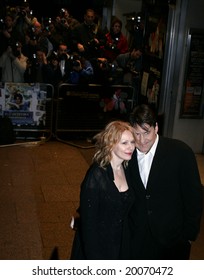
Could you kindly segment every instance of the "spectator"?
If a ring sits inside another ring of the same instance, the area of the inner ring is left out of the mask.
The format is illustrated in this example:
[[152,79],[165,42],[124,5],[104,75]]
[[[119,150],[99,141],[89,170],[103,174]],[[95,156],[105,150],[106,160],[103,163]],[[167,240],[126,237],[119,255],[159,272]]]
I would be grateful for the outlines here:
[[25,41],[25,35],[35,24],[38,20],[37,18],[33,16],[33,11],[31,10],[28,2],[23,2],[21,5],[16,7],[16,14],[14,20],[14,27],[16,31],[20,34],[20,39],[22,43],[23,45]]
[[116,73],[115,82],[116,84],[120,84],[129,85],[133,87],[135,92],[135,102],[139,103],[138,102],[138,100],[140,93],[141,78],[142,64],[142,51],[143,50],[134,48],[128,52],[124,54],[121,54],[117,56],[113,63],[115,68]]
[[6,52],[7,47],[13,42],[15,42],[20,39],[19,38],[20,34],[15,30],[14,25],[13,19],[12,15],[8,14],[3,18],[5,19],[0,22],[0,43],[1,41],[0,48],[0,56],[5,50]]
[[[43,31],[41,23],[37,22],[35,22],[31,32],[30,35],[28,33],[29,39],[28,45],[29,43],[34,50],[35,50],[38,48],[43,49],[46,54],[46,56],[49,56],[53,49],[53,45],[52,44],[49,40],[45,33]],[[36,51],[33,52],[36,53]]]
[[100,28],[99,23],[97,25],[95,22],[96,16],[94,10],[90,9],[87,9],[84,16],[84,22],[77,26],[73,31],[73,44],[79,54],[85,57],[89,60],[99,57],[101,57],[101,47],[104,46],[105,40],[105,36]]
[[42,47],[42,50],[39,46],[36,51],[36,57],[33,58],[33,60],[31,60],[26,70],[25,75],[25,82],[32,83],[45,83],[52,84],[54,75],[53,72],[53,71],[48,61],[45,50]]
[[59,83],[67,82],[69,80],[71,69],[72,71],[72,62],[70,58],[70,56],[68,52],[68,48],[67,44],[62,42],[58,45],[57,54],[58,62],[59,60],[58,69],[59,75],[58,75],[60,78]]
[[121,30],[122,30],[122,21],[119,19],[118,18],[114,18],[111,23],[111,25],[110,32],[106,33],[106,43],[104,47],[104,57],[107,58],[108,61],[111,62],[120,54],[124,54],[124,53],[128,52],[128,43],[127,39]]
[[94,73],[93,68],[90,62],[91,61],[89,61],[83,57],[82,57],[77,54],[73,54],[72,63],[72,67],[69,78],[68,82],[72,84],[87,84],[93,82]]
[[69,41],[69,43],[71,39],[67,37],[61,31],[57,26],[56,22],[55,22],[52,20],[50,20],[46,26],[45,29],[46,29],[45,33],[47,37],[52,44],[53,46],[53,51],[57,51],[57,49],[60,43],[65,41]]
[[1,82],[6,82],[23,83],[24,81],[24,76],[27,66],[27,62],[28,58],[21,52],[22,44],[21,42],[16,42],[9,46],[8,46],[7,50],[1,55],[0,60],[0,66],[2,73]]
[[73,30],[74,28],[80,24],[80,22],[76,19],[71,16],[68,10],[69,9],[63,8],[61,8],[59,14],[56,18],[56,23],[57,21],[58,25],[61,25],[67,29]]

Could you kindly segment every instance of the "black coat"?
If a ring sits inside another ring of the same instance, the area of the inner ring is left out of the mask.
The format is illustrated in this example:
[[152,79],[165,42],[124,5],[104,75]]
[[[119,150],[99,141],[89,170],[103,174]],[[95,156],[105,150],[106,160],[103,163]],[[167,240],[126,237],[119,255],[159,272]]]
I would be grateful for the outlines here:
[[202,209],[202,189],[196,159],[192,150],[183,142],[176,140],[160,137],[152,164],[146,189],[143,184],[139,174],[139,170],[137,160],[137,151],[134,152],[132,159],[129,163],[130,170],[134,185],[135,197],[135,201],[130,213],[131,228],[132,234],[132,240],[133,258],[144,259],[149,256],[149,252],[151,252],[151,258],[158,258],[159,255],[154,254],[155,247],[171,248],[184,241],[195,240],[199,232]]
[[129,259],[129,240],[128,213],[134,199],[133,191],[130,185],[130,177],[127,169],[125,169],[126,176],[129,187],[129,191],[123,193],[119,192],[113,181],[114,179],[112,169],[110,165],[105,170],[96,164],[93,164],[88,171],[81,186],[80,205],[80,221],[81,223],[76,234],[73,246],[71,259],[83,259],[96,260],[103,259],[105,260],[110,259],[114,260],[119,259]]

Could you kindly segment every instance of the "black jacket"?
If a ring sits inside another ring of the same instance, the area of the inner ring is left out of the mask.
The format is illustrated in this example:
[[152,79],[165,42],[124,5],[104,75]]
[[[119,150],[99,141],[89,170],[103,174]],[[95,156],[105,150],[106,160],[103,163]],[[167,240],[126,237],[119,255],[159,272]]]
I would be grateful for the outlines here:
[[[133,251],[138,252],[142,247],[146,246],[147,242],[144,238],[145,233],[149,231],[156,244],[166,247],[174,246],[183,240],[195,240],[199,232],[202,209],[202,189],[196,159],[192,150],[183,142],[176,140],[160,137],[152,164],[146,189],[145,188],[140,177],[137,159],[137,151],[134,152],[132,159],[129,163],[130,170],[133,180],[135,195],[135,202],[130,212],[130,216],[132,233],[132,245]],[[152,250],[151,247],[146,250]]]
[[[113,181],[114,180],[111,165],[108,166],[106,170],[100,167],[96,164],[93,164],[88,171],[81,186],[80,205],[80,216],[81,224],[75,238],[79,241],[75,240],[72,252],[72,259],[88,259],[93,260],[106,259],[104,260],[110,259],[114,260],[119,259],[129,259],[129,228],[127,222],[128,213],[134,199],[133,192],[130,185],[130,177],[127,169],[125,169],[126,176],[129,187],[129,191],[123,193],[119,192]],[[84,255],[78,252],[76,242],[79,246]]]

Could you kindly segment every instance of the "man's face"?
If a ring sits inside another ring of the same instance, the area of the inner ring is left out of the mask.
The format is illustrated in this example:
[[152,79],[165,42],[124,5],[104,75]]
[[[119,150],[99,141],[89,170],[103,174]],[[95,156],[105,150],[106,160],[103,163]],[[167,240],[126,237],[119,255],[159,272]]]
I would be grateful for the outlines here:
[[139,126],[140,125],[135,125],[134,127],[136,139],[136,148],[141,151],[141,152],[146,153],[150,150],[154,143],[155,142],[158,130],[158,126],[157,123],[155,127],[145,124],[145,126],[146,130]]
[[58,51],[59,56],[60,55],[65,54],[67,54],[68,50],[66,45],[60,45]]
[[95,19],[95,14],[93,12],[89,11],[88,11],[85,16],[84,18],[87,24],[89,25],[93,24],[93,23]]
[[140,50],[136,50],[134,49],[131,54],[131,57],[135,59],[137,59],[141,57],[142,53]]

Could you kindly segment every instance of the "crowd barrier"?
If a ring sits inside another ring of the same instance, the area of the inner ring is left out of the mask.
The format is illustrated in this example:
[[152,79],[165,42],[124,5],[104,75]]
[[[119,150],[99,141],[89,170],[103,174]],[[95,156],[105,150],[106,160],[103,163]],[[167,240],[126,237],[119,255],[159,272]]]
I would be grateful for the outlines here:
[[54,90],[52,85],[48,84],[42,84],[38,83],[34,84],[20,83],[6,83],[1,85],[0,102],[0,117],[7,117],[11,120],[16,139],[29,140],[48,140],[52,135],[53,109],[53,100]]
[[20,83],[6,83],[0,86],[0,116],[11,118],[16,139],[29,140],[48,140],[53,136],[58,140],[65,141],[71,138],[75,138],[87,132],[94,134],[104,128],[107,123],[114,119],[121,119],[126,120],[129,113],[132,109],[134,105],[134,90],[132,86],[118,85],[107,86],[98,84],[78,85],[74,85],[65,83],[60,85],[55,93],[53,86],[49,84],[42,84],[38,83],[34,84]]
[[71,137],[75,137],[86,133],[94,134],[104,128],[105,125],[110,121],[114,119],[121,119],[126,120],[129,113],[134,105],[134,89],[130,86],[119,85],[107,86],[97,84],[79,85],[65,84],[60,85],[58,89],[58,94],[56,108],[55,137],[59,140],[66,140]]

